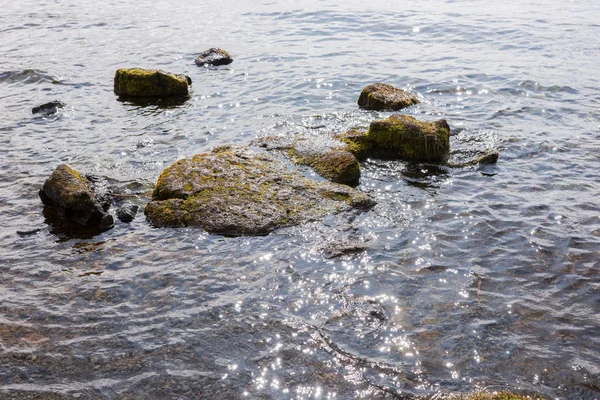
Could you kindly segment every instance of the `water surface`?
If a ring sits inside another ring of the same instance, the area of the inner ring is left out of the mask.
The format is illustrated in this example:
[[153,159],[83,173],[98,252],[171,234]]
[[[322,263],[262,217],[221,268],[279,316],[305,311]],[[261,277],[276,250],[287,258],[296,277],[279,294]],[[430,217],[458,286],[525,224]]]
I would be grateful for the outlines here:
[[[0,155],[0,311],[0,398],[113,399],[299,399],[402,398],[413,395],[504,389],[568,399],[600,399],[600,144],[599,3],[580,1],[429,1],[403,4],[326,1],[247,3],[225,0],[217,4],[176,2],[21,1],[4,4],[0,19]],[[368,124],[390,114],[360,110],[355,103],[362,86],[382,80],[417,93],[423,102],[402,112],[427,120],[446,118],[452,128],[454,149],[499,148],[501,158],[496,166],[457,169],[374,159],[363,163],[360,188],[379,201],[374,210],[358,215],[339,215],[262,237],[227,238],[192,229],[156,229],[141,214],[130,224],[118,222],[112,230],[96,235],[69,230],[44,210],[36,192],[60,162],[84,172],[106,176],[120,196],[143,207],[160,172],[174,161],[228,143],[244,145],[257,136],[302,133],[318,136]],[[192,77],[192,97],[182,104],[157,106],[120,102],[112,92],[112,78],[117,67],[155,67]],[[198,68],[192,61],[198,53],[214,45],[228,49],[236,61],[219,69]],[[31,108],[54,99],[68,104],[55,116],[31,115]],[[355,242],[365,249],[331,259],[328,247]]]

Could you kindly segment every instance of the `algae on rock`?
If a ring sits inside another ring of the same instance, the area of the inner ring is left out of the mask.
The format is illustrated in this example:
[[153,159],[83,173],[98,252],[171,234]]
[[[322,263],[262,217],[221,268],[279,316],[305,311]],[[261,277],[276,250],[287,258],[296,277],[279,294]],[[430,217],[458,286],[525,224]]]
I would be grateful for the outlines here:
[[376,204],[366,194],[346,186],[334,183],[312,181],[296,171],[289,171],[280,163],[265,155],[251,153],[245,150],[225,148],[216,152],[201,154],[178,161],[163,171],[159,178],[150,203],[146,206],[145,214],[154,225],[175,227],[196,226],[212,233],[227,235],[264,235],[279,227],[290,226],[321,218],[328,214],[355,209],[367,209]]
[[114,78],[114,92],[118,95],[138,97],[186,96],[189,94],[189,85],[191,85],[191,78],[185,75],[174,74],[160,70],[152,69],[130,68],[121,68],[116,71]]
[[416,96],[404,90],[385,83],[378,82],[363,88],[359,97],[357,104],[362,108],[370,110],[388,110],[395,111],[420,103]]
[[92,181],[88,180],[77,171],[64,164],[58,166],[51,176],[46,180],[39,192],[39,195],[44,205],[54,208],[63,219],[70,220],[82,225],[107,228],[113,225],[113,217],[106,212],[110,206],[110,200],[107,194],[103,195],[95,192],[94,187],[97,185]]

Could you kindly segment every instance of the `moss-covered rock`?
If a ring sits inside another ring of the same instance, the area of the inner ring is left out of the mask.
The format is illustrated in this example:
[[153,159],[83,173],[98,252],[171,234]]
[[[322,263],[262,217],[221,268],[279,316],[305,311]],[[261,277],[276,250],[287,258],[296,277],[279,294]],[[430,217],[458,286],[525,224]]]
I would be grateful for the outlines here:
[[191,78],[185,75],[174,74],[160,70],[135,68],[121,68],[116,71],[114,78],[114,91],[117,95],[137,97],[154,97],[177,96],[188,96],[191,83]]
[[363,160],[373,155],[374,148],[374,144],[365,131],[353,128],[341,134],[334,134],[334,137],[344,143],[344,149],[350,152],[359,160]]
[[404,90],[385,83],[374,83],[363,88],[357,102],[360,107],[369,110],[390,110],[395,111],[420,103],[416,96]]
[[279,227],[296,225],[307,221],[319,219],[328,214],[355,209],[366,209],[374,206],[374,201],[361,192],[346,186],[328,182],[318,182],[308,179],[298,172],[287,170],[284,165],[263,154],[256,154],[240,149],[220,149],[216,152],[201,154],[177,162],[163,171],[153,192],[152,201],[145,207],[145,214],[154,225],[175,227],[194,226],[202,228],[209,232],[227,235],[258,235],[267,234]]
[[195,60],[196,65],[200,66],[209,65],[217,66],[221,65],[225,65],[229,64],[233,62],[233,60],[230,53],[220,48],[211,48],[199,54]]
[[54,208],[63,219],[73,221],[79,224],[83,225],[103,228],[107,228],[113,225],[113,217],[106,212],[110,206],[109,196],[105,194],[97,195],[93,189],[98,183],[92,182],[75,170],[63,164],[58,166],[51,176],[46,180],[39,193],[41,200],[46,206]]
[[369,130],[363,140],[371,143],[373,154],[379,157],[419,162],[441,162],[445,160],[450,149],[449,137],[450,133],[447,122],[443,120],[432,122],[420,121],[411,116],[396,114],[386,119],[371,122]]

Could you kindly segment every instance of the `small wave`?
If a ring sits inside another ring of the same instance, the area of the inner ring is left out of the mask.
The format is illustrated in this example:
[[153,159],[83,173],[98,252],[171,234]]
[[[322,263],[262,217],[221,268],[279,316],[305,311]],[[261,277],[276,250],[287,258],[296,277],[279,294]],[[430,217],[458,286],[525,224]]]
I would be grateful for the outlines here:
[[38,70],[32,69],[24,69],[26,70],[0,72],[0,83],[6,83],[10,84],[19,83],[35,83],[46,82],[54,84],[60,84],[61,82],[60,78],[54,76],[46,72]]

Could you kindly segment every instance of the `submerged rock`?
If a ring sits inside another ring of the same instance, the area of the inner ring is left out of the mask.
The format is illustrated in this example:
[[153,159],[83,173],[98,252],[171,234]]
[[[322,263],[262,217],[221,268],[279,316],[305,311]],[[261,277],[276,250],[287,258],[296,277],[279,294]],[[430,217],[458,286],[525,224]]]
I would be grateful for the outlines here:
[[32,114],[41,114],[47,116],[55,114],[58,110],[65,107],[65,103],[61,102],[62,101],[54,100],[56,101],[49,102],[32,108]]
[[199,54],[195,60],[196,65],[201,66],[208,65],[212,65],[216,66],[229,64],[233,62],[231,55],[226,51],[220,48],[211,48]]
[[136,215],[139,208],[136,204],[127,203],[118,207],[116,211],[117,218],[122,222],[127,223],[132,222],[135,218]]
[[365,194],[346,186],[333,183],[312,181],[298,172],[287,170],[284,165],[263,154],[256,154],[240,149],[224,149],[216,152],[201,154],[177,162],[162,172],[153,193],[152,200],[145,208],[145,214],[152,223],[158,226],[169,226],[173,227],[196,226],[212,233],[227,235],[260,235],[267,234],[277,228],[319,219],[331,213],[356,209],[368,209],[376,203]]
[[404,90],[385,83],[374,83],[363,88],[357,102],[360,107],[369,110],[390,110],[395,111],[420,103],[416,96]]
[[58,166],[51,176],[46,180],[39,193],[41,200],[46,206],[54,208],[63,219],[73,221],[82,225],[103,228],[110,228],[113,224],[113,217],[106,212],[110,206],[108,193],[96,194],[94,188],[99,186],[99,182],[92,182],[73,169],[64,164]]
[[139,97],[185,96],[189,93],[189,86],[192,82],[190,76],[174,74],[160,70],[135,68],[121,68],[116,71],[114,78],[114,91],[117,95]]

